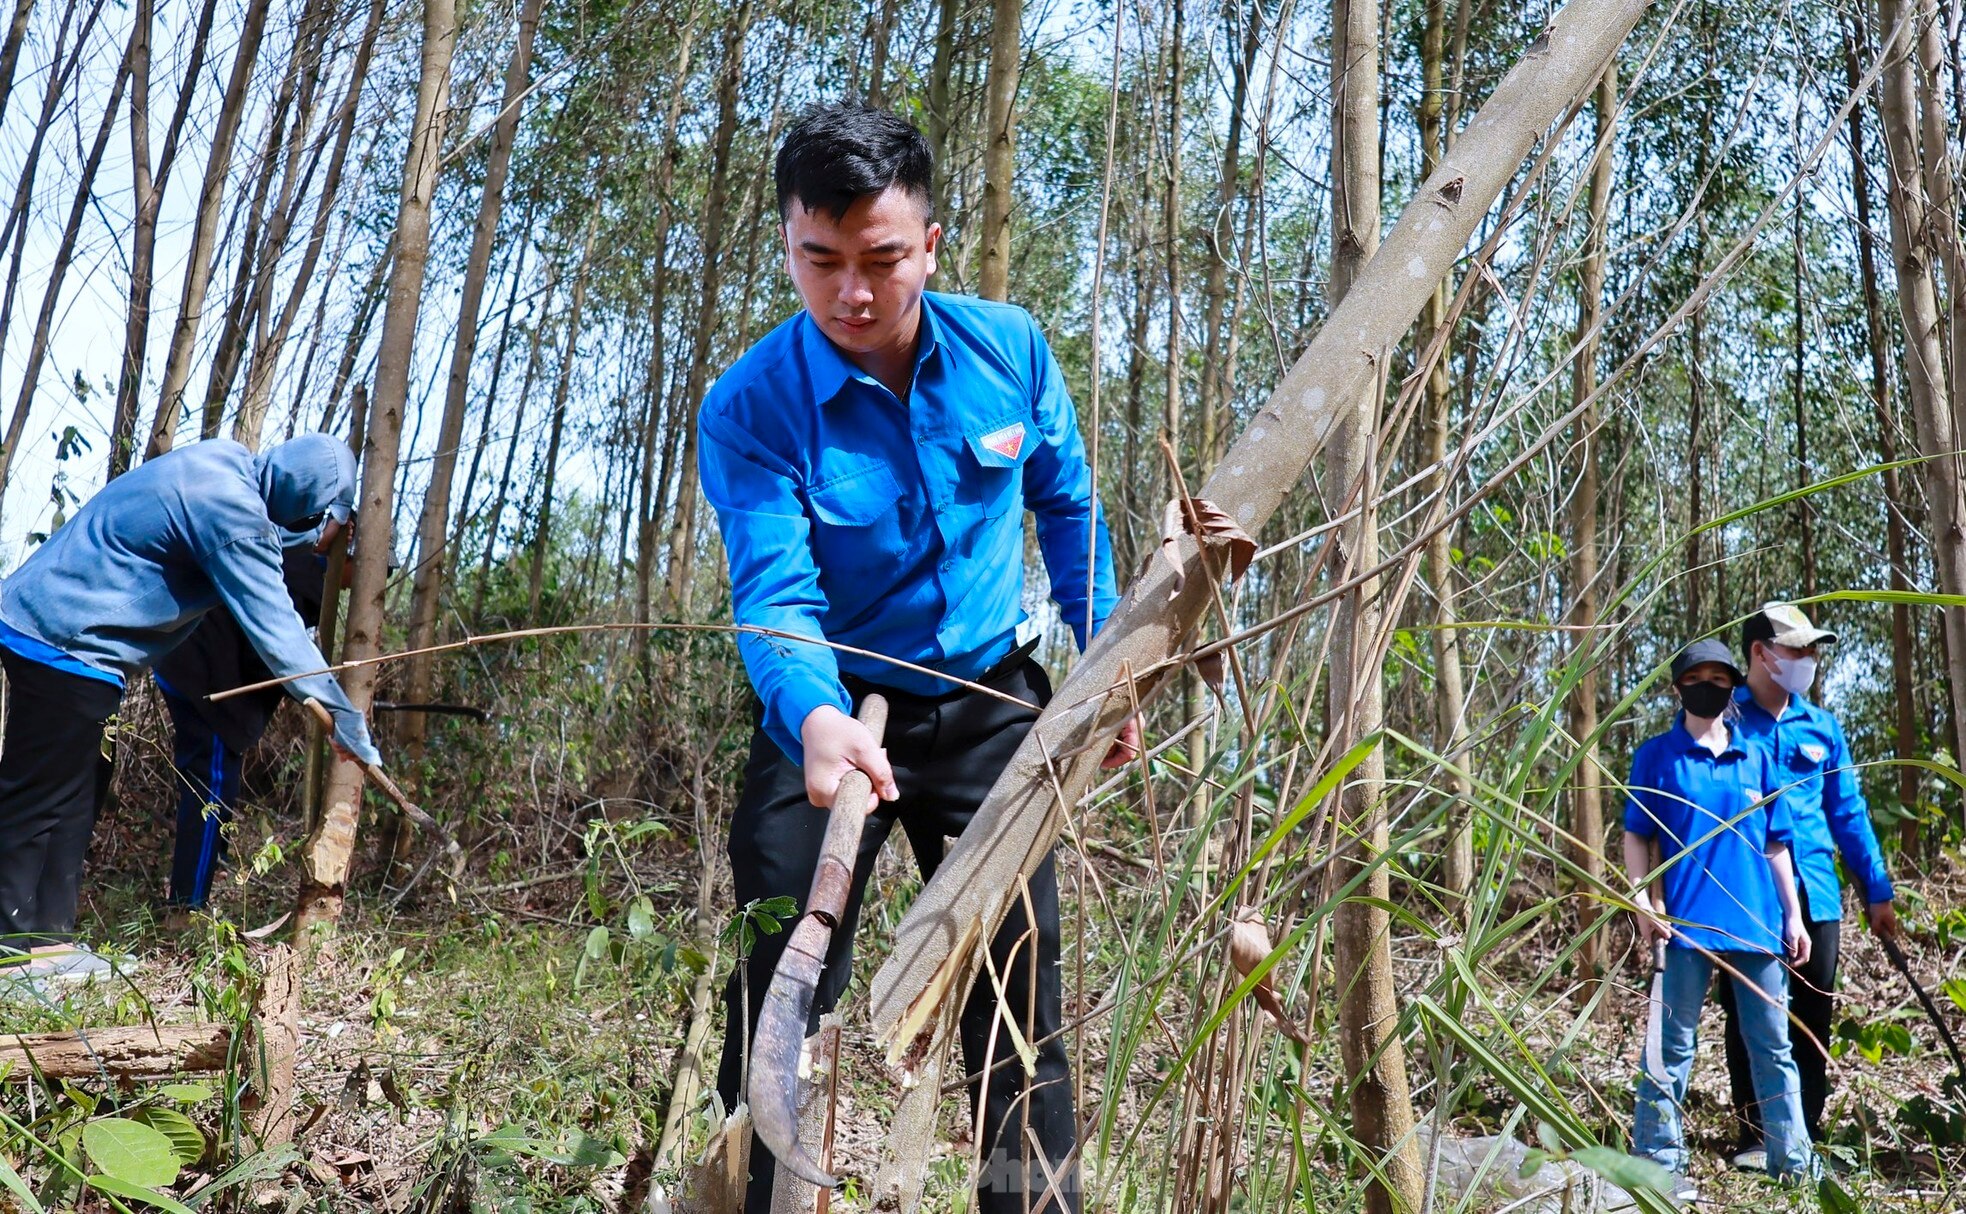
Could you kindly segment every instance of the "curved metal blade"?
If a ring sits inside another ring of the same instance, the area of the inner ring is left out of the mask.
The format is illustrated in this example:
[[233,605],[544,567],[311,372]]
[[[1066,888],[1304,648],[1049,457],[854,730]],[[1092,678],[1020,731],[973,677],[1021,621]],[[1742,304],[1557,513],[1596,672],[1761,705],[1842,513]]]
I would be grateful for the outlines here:
[[816,916],[807,915],[796,925],[765,997],[753,1042],[747,1094],[757,1137],[783,1166],[805,1181],[826,1188],[834,1188],[840,1181],[820,1168],[798,1139],[798,1062],[807,1031],[818,978],[833,929]]

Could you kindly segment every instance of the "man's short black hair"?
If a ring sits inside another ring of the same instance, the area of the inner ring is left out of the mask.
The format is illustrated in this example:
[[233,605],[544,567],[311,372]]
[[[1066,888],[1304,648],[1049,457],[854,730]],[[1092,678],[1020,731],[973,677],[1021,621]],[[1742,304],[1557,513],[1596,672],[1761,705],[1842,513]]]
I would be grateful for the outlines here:
[[840,222],[857,199],[880,194],[897,184],[920,201],[926,217],[930,203],[932,163],[930,144],[915,126],[894,112],[857,103],[844,103],[807,110],[788,130],[775,159],[775,181],[778,211],[783,222],[795,196],[807,211],[824,211]]
[[1750,668],[1753,663],[1753,647],[1755,642],[1772,642],[1776,632],[1775,624],[1764,611],[1756,611],[1743,622],[1741,635],[1742,639],[1741,647]]

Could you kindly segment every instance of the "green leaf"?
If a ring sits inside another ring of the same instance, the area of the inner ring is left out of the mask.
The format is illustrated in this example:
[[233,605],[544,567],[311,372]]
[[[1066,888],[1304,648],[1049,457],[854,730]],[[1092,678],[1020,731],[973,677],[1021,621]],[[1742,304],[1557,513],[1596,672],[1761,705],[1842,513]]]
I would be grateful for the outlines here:
[[132,1114],[132,1118],[162,1133],[169,1141],[181,1166],[195,1165],[204,1155],[207,1143],[203,1132],[187,1115],[175,1109],[149,1106]]
[[1817,1195],[1820,1208],[1827,1214],[1862,1214],[1860,1207],[1851,1196],[1833,1177],[1826,1175],[1819,1179],[1817,1186]]
[[183,1104],[194,1104],[203,1102],[212,1098],[213,1090],[206,1085],[193,1083],[173,1083],[162,1086],[157,1093],[166,1099]]
[[1572,1153],[1571,1158],[1610,1182],[1630,1192],[1645,1190],[1664,1195],[1671,1195],[1674,1179],[1669,1170],[1654,1161],[1642,1158],[1602,1145],[1580,1147]]
[[0,1158],[0,1188],[4,1188],[15,1195],[32,1214],[46,1214],[44,1208],[24,1181],[5,1158]]
[[1944,981],[1941,985],[1941,991],[1961,1010],[1966,1012],[1966,979],[1955,978]]
[[83,1130],[82,1142],[89,1159],[110,1178],[143,1188],[169,1185],[177,1179],[180,1167],[171,1139],[152,1127],[127,1118],[112,1117],[90,1122]]
[[110,1175],[89,1175],[85,1181],[88,1186],[101,1192],[147,1204],[166,1211],[170,1214],[194,1214],[189,1208],[174,1198],[147,1187],[122,1180]]
[[608,957],[610,933],[606,926],[595,926],[587,935],[584,946],[584,955],[587,959],[598,961]]
[[1518,1179],[1527,1180],[1534,1176],[1544,1165],[1548,1157],[1547,1153],[1540,1149],[1530,1148],[1525,1151],[1523,1160],[1518,1170]]
[[655,934],[655,916],[652,903],[646,895],[635,898],[628,909],[627,926],[630,937],[638,941],[645,940]]

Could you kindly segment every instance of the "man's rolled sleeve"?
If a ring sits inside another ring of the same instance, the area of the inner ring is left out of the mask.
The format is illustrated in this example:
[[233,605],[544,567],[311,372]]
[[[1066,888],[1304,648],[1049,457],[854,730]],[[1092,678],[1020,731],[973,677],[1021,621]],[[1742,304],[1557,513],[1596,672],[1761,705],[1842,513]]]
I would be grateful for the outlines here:
[[1894,900],[1894,888],[1890,880],[1845,736],[1840,726],[1833,723],[1834,737],[1830,768],[1823,775],[1822,804],[1825,818],[1847,871],[1861,884],[1863,897],[1870,904]]
[[[1037,538],[1050,576],[1051,594],[1082,650],[1089,640],[1086,630],[1089,598],[1092,630],[1095,634],[1119,602],[1104,514],[1099,509],[1076,413],[1060,368],[1034,321],[1031,325],[1033,402],[1038,442],[1024,468],[1025,501],[1036,517]],[[1088,551],[1093,559],[1088,578]]]
[[[759,627],[824,641],[820,620],[826,605],[810,550],[809,528],[792,470],[743,431],[706,407],[700,425],[699,474],[705,496],[717,514],[731,575],[734,619],[739,626]],[[840,682],[835,654],[827,645],[741,632],[737,645],[764,708],[764,729],[796,765],[804,762],[799,730],[809,712],[827,703],[849,712],[851,701]]]

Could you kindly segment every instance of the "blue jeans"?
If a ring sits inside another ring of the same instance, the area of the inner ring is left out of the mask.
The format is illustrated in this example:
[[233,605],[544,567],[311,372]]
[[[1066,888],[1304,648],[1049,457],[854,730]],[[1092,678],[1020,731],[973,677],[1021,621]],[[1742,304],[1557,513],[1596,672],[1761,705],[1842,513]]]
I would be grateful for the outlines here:
[[[1742,1033],[1748,1051],[1755,1096],[1762,1114],[1768,1173],[1781,1179],[1813,1175],[1816,1165],[1801,1109],[1799,1076],[1792,1054],[1786,1021],[1787,983],[1785,970],[1777,956],[1754,952],[1728,951],[1716,955],[1740,975],[1732,980]],[[1661,1055],[1670,1086],[1662,1091],[1641,1064],[1633,1139],[1634,1154],[1650,1158],[1676,1173],[1685,1173],[1687,1161],[1681,1113],[1689,1085],[1699,1018],[1712,978],[1714,963],[1691,948],[1667,947],[1664,974]]]

